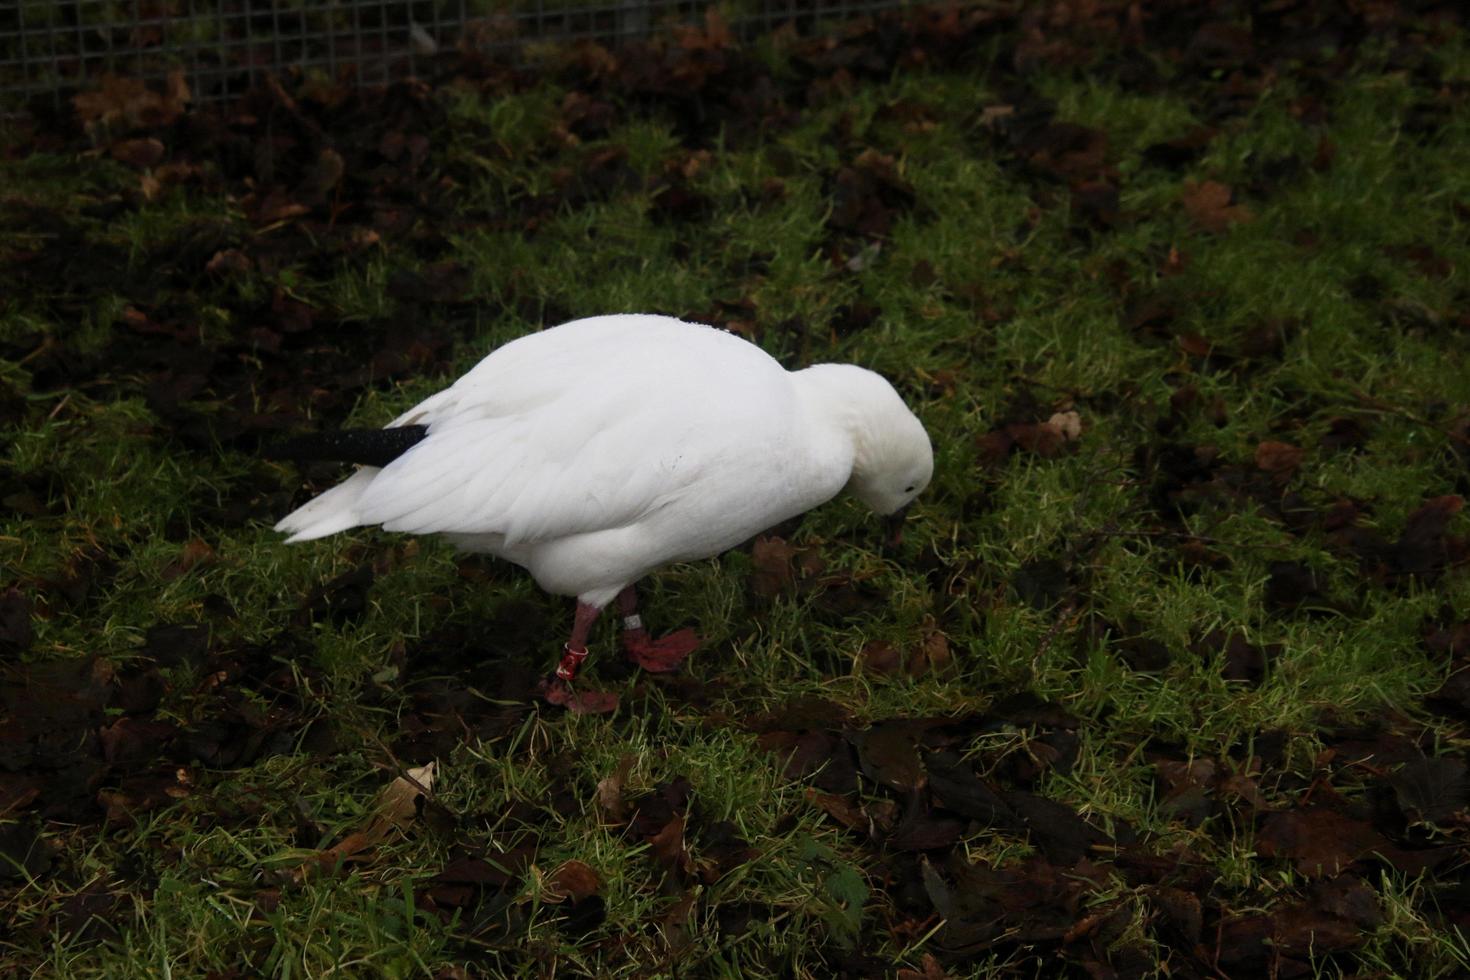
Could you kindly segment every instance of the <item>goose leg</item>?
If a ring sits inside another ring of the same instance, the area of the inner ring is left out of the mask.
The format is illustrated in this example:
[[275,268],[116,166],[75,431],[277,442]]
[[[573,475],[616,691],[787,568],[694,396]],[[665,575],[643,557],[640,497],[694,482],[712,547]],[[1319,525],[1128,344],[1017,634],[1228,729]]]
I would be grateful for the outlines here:
[[621,642],[627,657],[647,672],[667,672],[676,669],[699,644],[699,638],[692,629],[684,629],[655,640],[651,638],[637,613],[637,597],[635,587],[629,584],[617,597],[618,607],[623,619]]
[[614,710],[618,704],[618,695],[609,692],[577,691],[571,685],[581,664],[588,656],[587,639],[600,611],[597,607],[578,601],[574,615],[573,628],[554,676],[544,682],[543,696],[549,703],[565,707],[574,713],[601,713]]
[[600,609],[578,600],[576,607],[572,632],[565,646],[563,655],[556,670],[556,676],[561,680],[570,681],[574,679],[581,664],[588,656],[587,640],[592,626],[600,613]]

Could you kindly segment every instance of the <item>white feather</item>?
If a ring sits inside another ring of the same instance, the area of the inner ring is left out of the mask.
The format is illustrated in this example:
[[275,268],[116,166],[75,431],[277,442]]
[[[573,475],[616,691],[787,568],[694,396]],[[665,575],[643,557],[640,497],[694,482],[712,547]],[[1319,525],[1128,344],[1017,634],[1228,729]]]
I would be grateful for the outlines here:
[[449,388],[421,402],[391,424],[427,426],[425,439],[381,469],[365,467],[277,524],[299,541],[360,525],[380,525],[391,531],[446,534],[462,547],[501,555],[528,568],[545,589],[601,606],[625,586],[662,564],[711,556],[830,498],[851,483],[858,495],[885,512],[906,503],[928,482],[933,460],[927,435],[884,380],[858,368],[831,365],[789,373],[759,348],[727,332],[656,315],[614,315],[576,321],[513,341],[492,353]]
[[275,530],[290,533],[287,543],[292,543],[322,537],[358,526],[362,523],[356,512],[356,503],[380,470],[374,467],[363,467],[342,483],[322,493],[275,524]]

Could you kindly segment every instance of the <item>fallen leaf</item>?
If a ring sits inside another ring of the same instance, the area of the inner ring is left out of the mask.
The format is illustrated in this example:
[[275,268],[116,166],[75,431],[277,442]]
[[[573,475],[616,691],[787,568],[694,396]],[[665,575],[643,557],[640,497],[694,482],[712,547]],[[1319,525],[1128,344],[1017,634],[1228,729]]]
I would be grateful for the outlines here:
[[207,567],[215,563],[216,557],[213,548],[201,538],[195,537],[186,542],[178,556],[161,570],[161,578],[165,581],[173,581],[197,567]]
[[885,846],[898,851],[926,851],[947,848],[957,843],[964,834],[967,822],[944,812],[936,812],[922,793],[913,793],[908,795],[902,816],[888,837],[884,839]]
[[12,588],[0,593],[0,653],[16,654],[24,652],[32,643],[34,635],[32,624],[32,612],[30,600],[18,589]]
[[139,170],[147,170],[158,164],[165,154],[165,146],[159,139],[151,137],[119,141],[111,146],[109,153],[118,161]]
[[373,806],[370,819],[364,828],[349,834],[335,845],[313,855],[311,861],[319,868],[330,869],[339,863],[381,843],[392,833],[406,828],[417,816],[419,799],[431,790],[436,771],[436,763],[430,761],[427,765],[407,770],[404,775],[397,777],[380,792]]
[[1199,896],[1179,888],[1161,886],[1150,891],[1149,896],[1164,914],[1172,926],[1191,948],[1200,942],[1202,934],[1202,904]]
[[[56,844],[42,836],[39,822],[28,823],[7,821],[0,824],[0,881],[17,884],[22,880],[35,878],[44,874],[50,866],[57,849]],[[5,815],[6,809],[0,796],[0,815]]]
[[407,825],[416,816],[418,799],[431,792],[436,773],[436,763],[432,761],[423,766],[408,769],[404,775],[396,777],[379,795],[374,808],[374,822],[386,824],[390,828],[400,828]]
[[919,677],[932,673],[940,673],[950,666],[953,658],[948,637],[930,620],[924,633],[922,641],[911,653],[908,666],[908,674],[913,677]]
[[1055,864],[1065,866],[1074,864],[1084,857],[1092,845],[1109,841],[1107,835],[1096,829],[1077,813],[1075,809],[1063,803],[1023,791],[1015,791],[1004,794],[1004,801],[1020,818],[1041,851]]
[[921,970],[915,970],[907,968],[899,969],[896,974],[896,980],[948,980],[950,975],[945,971],[933,954],[925,953],[921,960]]
[[1367,823],[1323,806],[1312,806],[1299,809],[1268,814],[1256,838],[1257,849],[1263,857],[1289,859],[1300,874],[1311,879],[1336,874],[1373,852],[1386,849],[1387,841]]
[[856,742],[864,773],[877,782],[903,794],[924,784],[925,774],[917,751],[917,730],[900,719],[875,725],[859,736]]
[[651,852],[656,862],[668,872],[689,873],[693,867],[693,862],[685,844],[685,821],[683,816],[677,814],[655,834],[648,838]]
[[105,809],[107,822],[126,825],[138,821],[141,816],[190,795],[194,786],[189,770],[180,767],[164,766],[124,778],[117,787],[98,790],[97,801]]
[[1406,817],[1412,820],[1447,825],[1470,804],[1470,781],[1467,777],[1467,765],[1463,760],[1446,757],[1422,757],[1404,765],[1389,778],[1400,807]]
[[951,751],[930,756],[927,762],[929,786],[936,804],[978,822],[983,826],[1019,833],[1025,829],[1025,823],[1004,799],[1002,793],[979,776],[970,765],[965,764]]
[[756,539],[752,545],[752,559],[754,567],[751,577],[751,589],[756,595],[768,598],[778,595],[792,584],[794,577],[792,564],[798,550],[779,536],[763,536]]
[[813,788],[807,788],[805,795],[807,801],[821,809],[845,828],[867,834],[872,828],[872,822],[862,806],[847,796],[822,792]]
[[1255,465],[1263,471],[1281,479],[1289,478],[1300,466],[1304,453],[1302,448],[1287,443],[1272,441],[1263,441],[1257,445],[1254,456]]
[[621,823],[626,819],[626,808],[623,792],[626,781],[636,762],[636,757],[631,754],[624,754],[620,758],[614,773],[599,781],[597,785],[597,801],[600,808],[615,821]]
[[857,660],[864,672],[882,676],[896,673],[903,667],[903,656],[900,650],[892,644],[881,640],[874,640],[865,644],[858,654]]
[[1464,559],[1470,551],[1470,544],[1463,538],[1446,534],[1451,519],[1463,509],[1463,499],[1455,495],[1447,495],[1430,499],[1407,518],[1404,530],[1392,547],[1391,560],[1398,574],[1420,576],[1433,575]]
[[1310,603],[1314,605],[1324,605],[1329,602],[1322,588],[1322,582],[1314,569],[1302,562],[1283,561],[1270,563],[1268,570],[1269,577],[1265,589],[1265,600],[1268,607],[1285,610],[1294,609]]
[[1013,117],[1016,111],[1014,105],[1004,104],[994,104],[983,107],[979,116],[979,123],[988,128],[994,128],[1000,121]]
[[1254,215],[1245,205],[1231,204],[1232,192],[1230,186],[1211,180],[1200,182],[1186,181],[1181,198],[1189,217],[1203,230],[1216,233],[1223,232],[1235,224],[1253,221]]
[[72,99],[78,118],[94,132],[115,127],[164,127],[172,124],[184,110],[192,96],[182,71],[176,70],[169,75],[162,92],[154,92],[142,79],[106,74],[102,76],[96,89],[78,93]]
[[309,205],[320,204],[337,187],[345,172],[345,162],[340,154],[329,147],[322,149],[316,161],[308,168],[293,195],[298,202]]
[[542,880],[539,897],[542,901],[552,904],[559,904],[566,901],[579,902],[596,893],[601,886],[601,879],[597,872],[584,862],[573,859],[564,862]]
[[776,535],[762,535],[752,543],[752,560],[754,567],[750,580],[751,591],[758,597],[769,599],[795,588],[799,583],[808,581],[820,575],[825,565],[817,549],[811,546],[797,546]]
[[1110,172],[1106,165],[1109,138],[1105,130],[1068,122],[1051,122],[1043,126],[1022,133],[1016,144],[1016,152],[1033,167],[1050,175],[1070,181],[1082,182],[1108,176]]
[[1080,415],[1074,410],[1055,413],[1049,417],[1045,424],[1056,431],[1067,441],[1073,441],[1080,438],[1083,430]]
[[252,268],[253,262],[247,255],[238,249],[231,248],[218,251],[214,253],[205,266],[207,272],[216,275],[243,274]]
[[603,714],[615,711],[620,703],[619,696],[613,692],[589,690],[578,690],[574,686],[558,679],[543,683],[542,695],[548,703],[562,707],[574,714]]

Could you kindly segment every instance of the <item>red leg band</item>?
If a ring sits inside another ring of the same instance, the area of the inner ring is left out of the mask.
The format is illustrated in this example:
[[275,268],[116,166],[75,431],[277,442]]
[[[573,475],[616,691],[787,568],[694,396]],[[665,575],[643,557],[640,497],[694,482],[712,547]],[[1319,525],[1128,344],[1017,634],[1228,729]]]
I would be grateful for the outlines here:
[[564,652],[555,672],[557,677],[565,681],[570,681],[574,679],[581,664],[588,657],[589,653],[587,649],[575,650],[568,643],[564,648]]

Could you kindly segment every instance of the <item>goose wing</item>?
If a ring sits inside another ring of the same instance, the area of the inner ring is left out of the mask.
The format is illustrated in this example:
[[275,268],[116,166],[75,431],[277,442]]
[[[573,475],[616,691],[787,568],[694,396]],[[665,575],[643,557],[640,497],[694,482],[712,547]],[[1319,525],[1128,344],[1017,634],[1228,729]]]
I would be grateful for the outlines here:
[[577,321],[503,346],[448,389],[424,401],[392,423],[427,425],[427,437],[373,476],[355,504],[357,521],[398,532],[502,535],[507,546],[634,524],[651,514],[716,484],[727,495],[733,482],[760,480],[752,461],[793,450],[794,393],[788,373],[757,347],[723,332],[665,318],[629,316]]

